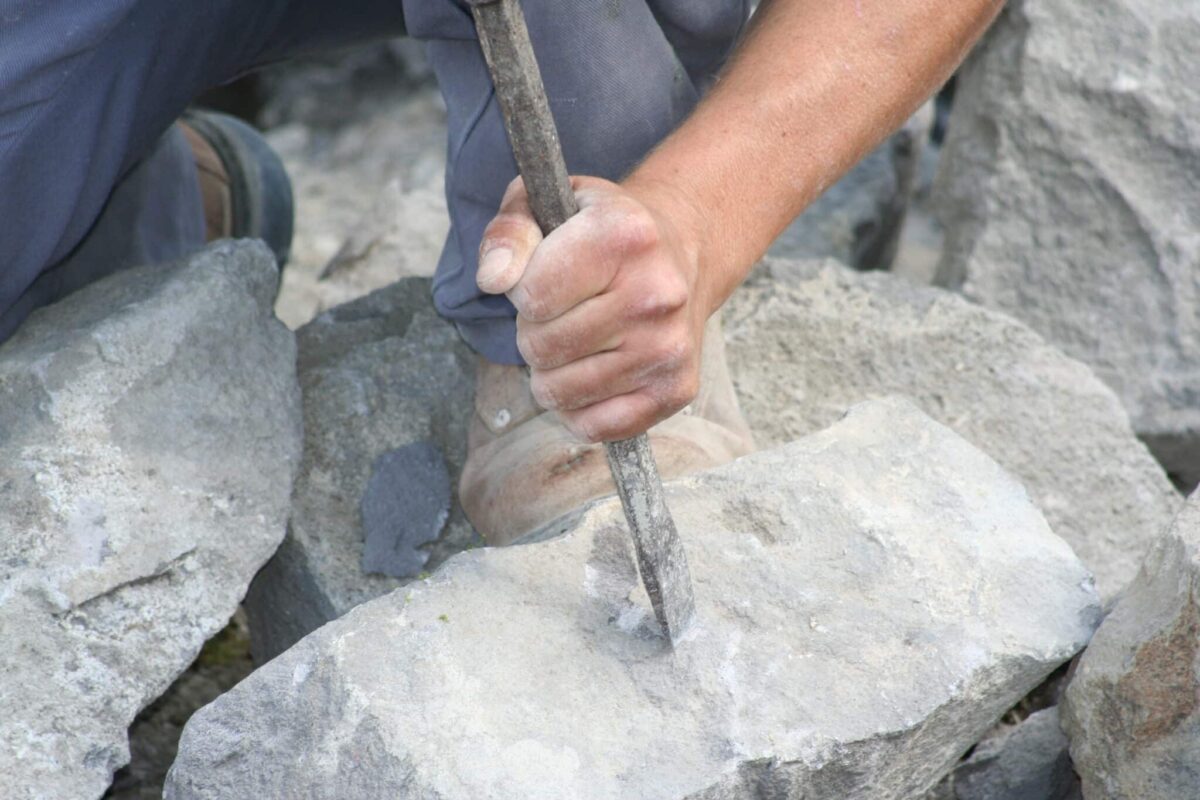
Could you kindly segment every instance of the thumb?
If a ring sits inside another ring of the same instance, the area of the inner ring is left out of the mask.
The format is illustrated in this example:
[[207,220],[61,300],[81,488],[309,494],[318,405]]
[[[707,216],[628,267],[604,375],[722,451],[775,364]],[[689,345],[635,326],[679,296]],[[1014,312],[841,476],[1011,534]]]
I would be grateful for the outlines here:
[[544,238],[531,210],[523,181],[519,177],[509,185],[496,216],[485,229],[479,251],[479,264],[476,276],[477,285],[483,291],[490,294],[504,294],[519,282],[534,251]]

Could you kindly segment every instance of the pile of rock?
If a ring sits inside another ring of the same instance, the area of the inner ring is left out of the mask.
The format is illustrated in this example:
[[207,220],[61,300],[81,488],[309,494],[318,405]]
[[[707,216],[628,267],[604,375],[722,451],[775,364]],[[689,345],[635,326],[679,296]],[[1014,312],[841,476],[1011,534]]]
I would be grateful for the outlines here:
[[[1200,477],[1200,247],[1197,66],[1189,45],[1200,33],[1200,11],[1187,4],[1114,0],[1083,10],[1063,0],[1013,0],[962,75],[938,188],[948,240],[938,279],[966,296],[807,257],[767,259],[724,310],[731,371],[762,450],[729,466],[668,484],[669,500],[689,549],[700,612],[698,627],[672,654],[657,635],[615,500],[599,500],[512,549],[484,549],[453,498],[472,407],[473,357],[429,303],[429,274],[444,236],[442,108],[420,76],[398,94],[371,76],[409,57],[390,45],[332,71],[356,87],[330,105],[302,101],[315,79],[275,78],[272,139],[294,173],[300,205],[296,259],[275,307],[294,335],[270,314],[277,274],[267,249],[256,243],[222,243],[181,264],[117,274],[36,315],[0,352],[0,772],[4,798],[98,798],[128,754],[126,731],[136,712],[161,694],[245,598],[259,670],[192,718],[166,788],[167,798],[322,797],[870,797],[970,800],[1183,799],[1200,795],[1200,493],[1185,503],[1143,441],[1186,487]],[[891,262],[929,122],[925,111],[783,236],[776,253],[837,258],[863,269]]]

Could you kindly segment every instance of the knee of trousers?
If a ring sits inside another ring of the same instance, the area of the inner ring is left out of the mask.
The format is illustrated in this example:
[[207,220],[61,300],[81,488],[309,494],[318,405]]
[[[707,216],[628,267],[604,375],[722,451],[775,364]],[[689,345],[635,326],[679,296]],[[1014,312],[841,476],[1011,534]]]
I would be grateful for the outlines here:
[[[717,62],[729,48],[741,25],[736,9],[743,1],[719,0],[719,4],[735,11],[724,16],[698,12],[694,19],[709,24],[724,19],[725,36],[716,36],[711,29],[683,28],[681,12],[670,18],[670,30],[660,23],[660,9],[644,0],[627,0],[619,4],[579,0],[524,0],[523,7],[570,172],[619,180],[684,119],[697,102],[698,90],[683,54],[691,64]],[[479,241],[516,170],[499,110],[468,12],[452,1],[409,0],[404,10],[410,34],[427,42],[430,59],[446,101],[450,142],[446,188],[452,227],[434,282],[435,301],[442,313],[464,326],[516,315],[510,305],[482,295],[474,281]],[[698,0],[702,6],[718,0]]]

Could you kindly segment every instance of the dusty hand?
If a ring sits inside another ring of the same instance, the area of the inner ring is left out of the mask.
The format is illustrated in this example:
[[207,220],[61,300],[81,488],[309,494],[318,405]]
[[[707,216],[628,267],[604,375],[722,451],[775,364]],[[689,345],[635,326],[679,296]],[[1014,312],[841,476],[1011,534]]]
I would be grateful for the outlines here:
[[581,211],[543,241],[520,178],[508,187],[498,214],[483,234],[477,283],[484,292],[507,295],[518,311],[516,344],[530,367],[533,396],[543,407],[556,411],[569,430],[586,441],[608,441],[633,436],[680,410],[695,397],[698,387],[700,350],[705,322],[714,309],[700,281],[695,237],[681,232],[682,206],[650,188],[628,188],[597,178],[573,178]]

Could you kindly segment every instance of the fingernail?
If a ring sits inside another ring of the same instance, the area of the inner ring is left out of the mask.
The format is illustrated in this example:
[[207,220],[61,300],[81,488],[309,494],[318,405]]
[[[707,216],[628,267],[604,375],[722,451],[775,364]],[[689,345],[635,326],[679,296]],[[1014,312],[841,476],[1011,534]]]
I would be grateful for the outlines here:
[[477,274],[477,283],[482,287],[492,284],[512,262],[513,252],[509,247],[497,247],[487,251],[480,262]]

